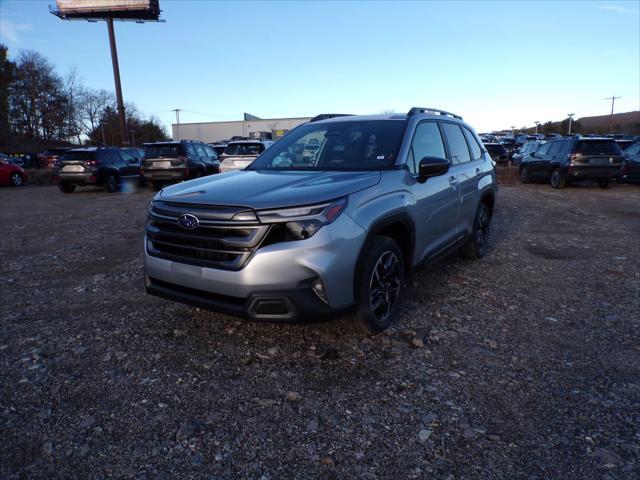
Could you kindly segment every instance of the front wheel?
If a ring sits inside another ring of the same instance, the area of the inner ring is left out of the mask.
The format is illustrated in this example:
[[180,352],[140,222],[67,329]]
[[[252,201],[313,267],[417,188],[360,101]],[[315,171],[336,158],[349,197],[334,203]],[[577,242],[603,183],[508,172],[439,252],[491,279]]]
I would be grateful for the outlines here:
[[552,188],[557,189],[561,189],[565,187],[566,185],[566,180],[562,175],[559,168],[555,168],[552,172],[550,179],[550,183]]
[[105,188],[107,192],[112,193],[116,192],[117,191],[118,183],[116,176],[113,174],[109,174],[106,179],[105,182]]
[[530,175],[529,168],[525,166],[520,169],[520,179],[523,184],[525,184],[530,183],[531,179],[530,180]]
[[609,188],[608,187],[610,183],[611,182],[607,179],[602,179],[604,180],[598,180],[598,186],[603,189]]
[[397,243],[389,237],[379,236],[374,239],[362,256],[357,267],[355,284],[356,306],[355,322],[359,329],[370,334],[376,334],[387,328],[392,322],[396,316],[403,287],[405,275],[405,267],[402,253]]
[[11,185],[15,186],[16,187],[22,186],[24,182],[23,176],[18,172],[15,172],[11,174],[10,181]]
[[474,222],[472,234],[461,248],[460,252],[463,257],[469,260],[476,260],[485,256],[488,250],[489,237],[490,233],[491,211],[486,203],[481,203],[478,208]]

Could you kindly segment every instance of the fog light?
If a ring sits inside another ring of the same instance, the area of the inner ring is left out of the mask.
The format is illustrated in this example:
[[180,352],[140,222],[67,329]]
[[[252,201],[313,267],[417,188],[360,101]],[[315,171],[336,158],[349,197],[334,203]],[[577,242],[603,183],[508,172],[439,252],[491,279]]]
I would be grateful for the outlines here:
[[315,280],[314,280],[311,286],[312,289],[319,298],[326,304],[328,304],[328,300],[324,286],[321,280],[319,278]]

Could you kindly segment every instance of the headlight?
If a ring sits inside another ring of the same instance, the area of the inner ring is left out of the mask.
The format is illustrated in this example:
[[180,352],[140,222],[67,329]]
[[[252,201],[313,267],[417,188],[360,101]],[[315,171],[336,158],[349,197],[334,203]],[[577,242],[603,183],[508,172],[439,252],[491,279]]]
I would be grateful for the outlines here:
[[330,202],[306,206],[261,211],[257,212],[259,220],[263,223],[272,223],[283,224],[286,230],[285,234],[286,240],[303,240],[311,237],[323,226],[331,223],[343,212],[347,205],[347,197]]

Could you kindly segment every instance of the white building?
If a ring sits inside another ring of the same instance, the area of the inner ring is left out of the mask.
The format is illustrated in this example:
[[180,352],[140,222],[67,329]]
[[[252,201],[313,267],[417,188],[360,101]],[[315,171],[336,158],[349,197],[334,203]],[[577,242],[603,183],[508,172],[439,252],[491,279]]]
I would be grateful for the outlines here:
[[271,132],[274,140],[293,128],[310,120],[312,117],[261,119],[245,114],[245,120],[235,121],[188,123],[172,124],[172,136],[175,141],[180,140],[193,140],[202,141],[208,143],[224,140],[228,140],[234,136],[251,137],[252,132]]

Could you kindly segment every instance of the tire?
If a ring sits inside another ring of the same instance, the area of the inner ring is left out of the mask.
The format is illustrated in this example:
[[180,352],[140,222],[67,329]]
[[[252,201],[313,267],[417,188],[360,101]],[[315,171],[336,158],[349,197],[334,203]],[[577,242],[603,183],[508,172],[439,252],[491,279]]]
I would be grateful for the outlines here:
[[387,328],[392,322],[396,316],[404,284],[405,274],[405,267],[402,253],[397,243],[389,237],[378,236],[370,243],[362,254],[357,266],[355,282],[356,310],[354,321],[358,329],[368,334],[376,334]]
[[117,177],[113,174],[109,174],[105,180],[105,188],[107,192],[111,193],[115,193],[118,189],[118,181]]
[[463,258],[470,260],[476,260],[485,256],[488,251],[488,246],[490,234],[491,212],[489,207],[486,203],[482,202],[478,207],[474,221],[473,230],[470,237],[460,249],[460,253]]
[[531,182],[530,174],[529,169],[526,165],[520,169],[520,179],[523,184],[527,184]]
[[10,179],[10,184],[13,186],[18,187],[23,185],[24,183],[24,179],[22,175],[18,172],[15,172],[11,174]]
[[603,189],[605,189],[609,187],[610,181],[611,180],[605,179],[603,180],[598,180],[598,186]]
[[561,189],[565,187],[566,185],[566,180],[562,175],[559,168],[554,168],[551,174],[550,181],[551,187],[555,189]]
[[77,185],[66,182],[60,182],[58,185],[60,190],[64,193],[72,193],[76,190],[76,186]]

